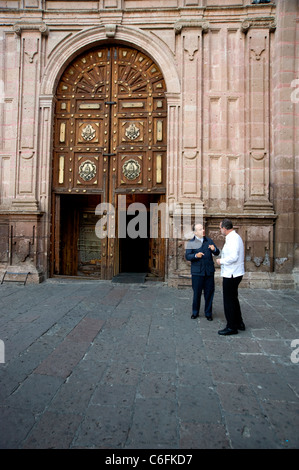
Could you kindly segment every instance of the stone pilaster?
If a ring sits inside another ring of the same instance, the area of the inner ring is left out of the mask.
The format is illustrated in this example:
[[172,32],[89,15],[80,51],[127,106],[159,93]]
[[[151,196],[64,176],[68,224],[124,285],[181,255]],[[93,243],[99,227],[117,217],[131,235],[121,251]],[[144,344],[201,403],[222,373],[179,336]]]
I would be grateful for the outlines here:
[[168,151],[167,156],[167,180],[168,188],[167,186],[168,203],[170,204],[178,200],[179,184],[179,170],[178,166],[179,164],[178,157],[181,153],[181,99],[179,94],[173,93],[166,93],[167,103],[167,110],[168,121],[167,126],[168,130],[167,139],[167,147]]
[[36,211],[38,208],[36,189],[37,171],[37,140],[38,118],[38,98],[41,67],[41,62],[42,36],[48,32],[45,24],[21,23],[16,23],[14,27],[16,38],[19,42],[20,64],[19,89],[19,115],[17,135],[16,178],[16,183],[15,198],[12,202],[14,210],[31,210]]
[[261,213],[259,212],[273,213],[273,206],[270,200],[270,154],[271,150],[270,141],[271,135],[270,131],[271,115],[270,91],[271,77],[271,32],[275,30],[276,25],[274,20],[271,16],[270,18],[254,18],[243,22],[241,29],[246,35],[246,116],[245,120],[247,124],[246,140],[245,173],[245,198],[244,209],[246,213]]
[[295,187],[296,179],[298,185],[298,166],[296,169],[296,154],[298,160],[298,119],[296,123],[295,117],[298,112],[299,104],[291,84],[298,78],[298,58],[296,62],[296,39],[299,32],[298,23],[298,2],[294,0],[277,1],[277,32],[275,36],[273,70],[273,156],[272,173],[274,202],[275,210],[278,216],[275,228],[274,265],[275,272],[283,274],[291,273],[294,267],[296,235],[298,245],[298,221],[296,233],[295,229],[296,211],[295,202]]
[[182,77],[182,100],[183,104],[182,113],[182,157],[179,164],[181,185],[179,196],[179,201],[188,200],[198,201],[202,199],[202,187],[201,183],[202,159],[202,119],[201,115],[202,103],[202,84],[203,44],[203,33],[208,31],[209,26],[207,22],[187,20],[181,20],[174,25],[177,38],[177,51],[181,59],[182,67],[181,71]]
[[[42,44],[43,36],[49,34],[46,25],[42,23],[20,22],[14,25],[13,29],[19,57],[19,75],[14,77],[15,93],[18,103],[17,123],[14,137],[15,145],[14,192],[9,208],[1,210],[1,225],[3,236],[3,240],[1,248],[1,257],[6,256],[2,261],[5,265],[0,267],[9,273],[30,273],[28,281],[39,282],[43,277],[47,261],[43,262],[40,256],[48,256],[43,243],[42,233],[49,232],[49,227],[41,231],[41,224],[43,213],[40,204],[44,205],[43,210],[47,210],[45,201],[49,201],[49,195],[47,190],[49,169],[45,170],[45,158],[50,165],[49,152],[39,141],[39,137],[43,130],[39,124],[39,88],[41,73]],[[49,120],[44,141],[46,141],[50,132],[51,120],[48,112],[41,114],[43,122]],[[39,2],[33,2],[30,7],[37,8]],[[30,3],[26,2],[24,8],[28,7]]]

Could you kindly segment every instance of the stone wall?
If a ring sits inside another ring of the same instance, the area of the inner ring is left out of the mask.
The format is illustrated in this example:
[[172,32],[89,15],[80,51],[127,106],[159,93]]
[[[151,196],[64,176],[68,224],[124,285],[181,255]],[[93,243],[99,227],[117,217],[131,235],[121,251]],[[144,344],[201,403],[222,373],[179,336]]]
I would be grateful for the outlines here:
[[[219,238],[219,221],[224,217],[232,218],[245,243],[247,273],[243,284],[253,287],[294,288],[299,277],[298,227],[298,111],[299,93],[298,4],[296,0],[256,3],[246,0],[108,0],[77,2],[63,2],[39,0],[0,1],[1,24],[0,29],[0,123],[0,185],[1,270],[30,271],[32,280],[37,281],[48,277],[51,227],[51,171],[55,88],[64,69],[79,53],[100,44],[109,42],[126,44],[142,50],[154,60],[163,72],[167,88],[168,118],[167,167],[167,201],[170,207],[192,207],[192,203],[201,205],[208,232],[221,248],[224,239]],[[167,241],[167,280],[170,285],[178,286],[190,284],[189,265],[184,259],[184,237]],[[170,214],[174,221],[177,216],[175,211]]]

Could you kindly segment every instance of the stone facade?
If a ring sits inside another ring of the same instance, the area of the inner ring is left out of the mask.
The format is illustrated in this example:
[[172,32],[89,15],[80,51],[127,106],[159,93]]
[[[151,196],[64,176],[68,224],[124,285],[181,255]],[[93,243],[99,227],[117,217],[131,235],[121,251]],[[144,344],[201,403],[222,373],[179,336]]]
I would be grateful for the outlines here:
[[[56,88],[64,69],[82,52],[104,44],[127,45],[143,52],[157,64],[165,78],[167,106],[167,159],[166,200],[173,223],[180,223],[182,211],[194,218],[196,206],[201,208],[208,234],[221,249],[223,243],[218,227],[222,218],[229,217],[244,240],[246,253],[246,275],[242,284],[250,287],[295,288],[299,281],[298,157],[299,61],[299,14],[297,1],[255,2],[248,0],[103,0],[96,1],[13,0],[0,2],[1,25],[0,30],[0,113],[1,119],[0,164],[0,223],[1,241],[0,260],[1,272],[30,272],[30,281],[39,282],[51,274],[52,192],[53,127]],[[171,286],[183,286],[190,283],[189,266],[184,259],[185,239],[181,237],[166,240],[165,278]]]

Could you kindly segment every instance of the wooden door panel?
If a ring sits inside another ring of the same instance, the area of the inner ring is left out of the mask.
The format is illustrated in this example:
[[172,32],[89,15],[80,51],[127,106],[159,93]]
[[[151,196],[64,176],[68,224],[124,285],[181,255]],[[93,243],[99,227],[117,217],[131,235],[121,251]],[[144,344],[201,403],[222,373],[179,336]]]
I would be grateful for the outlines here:
[[154,127],[153,136],[153,145],[162,146],[162,145],[166,145],[166,120],[162,118],[158,117],[154,117],[153,120],[154,124],[153,129]]
[[[165,263],[165,238],[162,238],[163,231],[164,229],[162,225],[165,223],[165,213],[163,216],[160,211],[156,211],[158,212],[153,212],[152,216],[155,220],[150,222],[157,225],[158,237],[155,238],[153,237],[149,239],[149,274],[153,276],[162,278],[164,277]],[[165,203],[165,196],[161,195],[157,201],[158,205]]]
[[51,237],[52,247],[51,256],[52,260],[51,271],[51,275],[60,273],[60,263],[61,259],[60,254],[60,245],[61,241],[60,234],[60,223],[61,219],[60,214],[60,195],[53,195],[52,200],[53,211],[52,212],[52,225],[54,232]]
[[153,100],[153,112],[162,113],[160,112],[166,113],[167,108],[167,104],[166,99],[159,96],[160,97],[154,97]]
[[77,209],[69,206],[64,199],[64,204],[62,204],[61,211],[60,238],[61,242],[60,245],[61,265],[60,269],[63,274],[72,276],[77,275],[78,257],[78,252],[77,247],[79,232],[79,213]]
[[121,99],[123,98],[119,98],[118,103],[118,112],[123,113],[131,112],[135,112],[138,111],[139,115],[143,116],[143,113],[146,111],[147,103],[146,99],[138,97],[135,99],[131,99],[127,98]]
[[55,111],[56,115],[62,115],[65,117],[67,117],[68,113],[69,115],[71,111],[71,100],[66,98],[64,95],[63,99],[60,100],[56,102]]
[[161,151],[157,150],[159,151],[153,151],[152,166],[152,177],[153,185],[154,187],[158,187],[162,185],[166,178],[166,164],[165,166],[166,158],[166,152]]

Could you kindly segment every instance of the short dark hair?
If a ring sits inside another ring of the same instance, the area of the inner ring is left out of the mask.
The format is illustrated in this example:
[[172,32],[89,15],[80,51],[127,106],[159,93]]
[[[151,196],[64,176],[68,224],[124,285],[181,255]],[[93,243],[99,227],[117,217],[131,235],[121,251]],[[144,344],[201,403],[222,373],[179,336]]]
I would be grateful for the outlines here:
[[225,230],[229,230],[233,228],[233,224],[231,220],[226,218],[224,219],[223,219],[221,223],[221,227],[227,229]]

